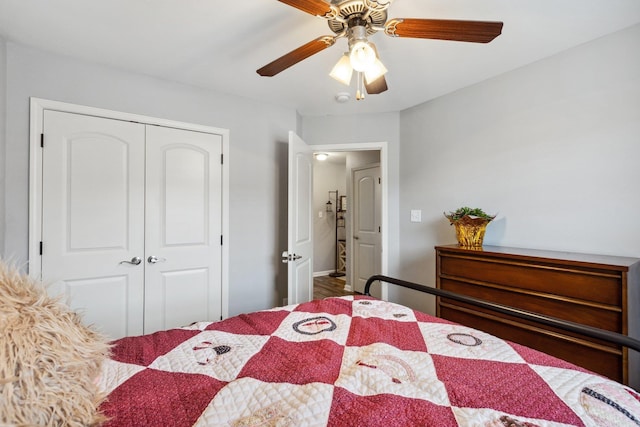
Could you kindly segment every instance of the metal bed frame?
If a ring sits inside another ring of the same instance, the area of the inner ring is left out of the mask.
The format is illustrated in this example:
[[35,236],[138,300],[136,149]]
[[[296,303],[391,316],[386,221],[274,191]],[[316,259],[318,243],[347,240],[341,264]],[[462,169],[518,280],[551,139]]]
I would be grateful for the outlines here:
[[501,304],[495,303],[472,297],[461,295],[453,292],[414,283],[382,275],[374,275],[369,278],[365,284],[364,295],[371,296],[370,291],[371,285],[375,282],[384,282],[442,297],[462,302],[494,311],[499,313],[513,316],[522,319],[532,321],[549,326],[599,339],[631,349],[640,352],[640,340],[635,339],[622,334],[548,316],[529,311],[511,307]]

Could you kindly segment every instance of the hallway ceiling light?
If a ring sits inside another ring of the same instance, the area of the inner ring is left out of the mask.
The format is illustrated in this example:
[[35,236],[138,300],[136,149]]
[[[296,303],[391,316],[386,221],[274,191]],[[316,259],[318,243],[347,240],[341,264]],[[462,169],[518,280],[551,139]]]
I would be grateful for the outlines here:
[[329,154],[327,153],[315,153],[314,156],[317,160],[322,161],[326,160],[329,156]]

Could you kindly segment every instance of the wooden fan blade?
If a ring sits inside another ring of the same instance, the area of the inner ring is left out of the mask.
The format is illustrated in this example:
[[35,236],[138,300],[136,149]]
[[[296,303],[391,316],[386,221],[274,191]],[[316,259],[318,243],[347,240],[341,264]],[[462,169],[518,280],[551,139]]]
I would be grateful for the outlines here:
[[259,69],[257,71],[258,75],[270,77],[275,75],[311,56],[331,46],[335,43],[335,37],[329,36],[322,36],[288,53]]
[[500,22],[426,19],[417,19],[410,18],[406,19],[393,19],[388,21],[385,25],[385,33],[391,36],[401,37],[435,39],[470,42],[481,43],[488,43],[501,34],[503,23]]
[[310,14],[315,16],[326,17],[328,18],[332,16],[334,9],[332,6],[322,0],[277,0],[279,1],[293,7]]
[[371,95],[375,94],[379,94],[389,89],[388,88],[386,80],[384,76],[379,77],[379,78],[368,84],[367,85],[366,78],[364,82],[367,93]]

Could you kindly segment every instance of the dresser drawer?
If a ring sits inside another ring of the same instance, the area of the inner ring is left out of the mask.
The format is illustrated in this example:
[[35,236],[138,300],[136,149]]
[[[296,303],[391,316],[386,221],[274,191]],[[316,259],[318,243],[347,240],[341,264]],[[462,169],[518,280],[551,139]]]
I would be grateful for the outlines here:
[[536,292],[521,288],[504,287],[487,283],[483,284],[473,284],[442,277],[440,285],[442,289],[525,310],[616,332],[621,331],[623,327],[621,307],[601,304],[546,293]]
[[603,304],[617,306],[621,305],[621,295],[620,276],[609,272],[595,271],[549,264],[545,265],[522,262],[507,262],[501,259],[493,259],[488,257],[470,258],[464,256],[450,255],[443,255],[440,260],[440,275],[448,277],[492,283],[505,286],[552,294]]

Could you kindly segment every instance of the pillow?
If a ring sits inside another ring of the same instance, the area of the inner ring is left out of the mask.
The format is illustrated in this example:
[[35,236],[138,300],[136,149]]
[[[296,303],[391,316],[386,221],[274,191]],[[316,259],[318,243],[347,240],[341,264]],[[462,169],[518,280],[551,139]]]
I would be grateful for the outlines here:
[[0,425],[54,425],[77,426],[98,425],[106,419],[97,410],[104,397],[99,391],[96,382],[102,362],[108,357],[110,347],[103,336],[81,323],[80,317],[57,299],[50,297],[40,283],[19,272],[15,267],[9,266],[0,260]]

